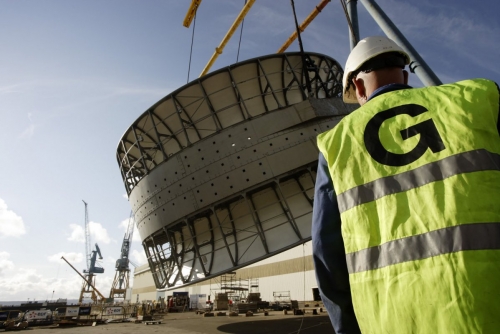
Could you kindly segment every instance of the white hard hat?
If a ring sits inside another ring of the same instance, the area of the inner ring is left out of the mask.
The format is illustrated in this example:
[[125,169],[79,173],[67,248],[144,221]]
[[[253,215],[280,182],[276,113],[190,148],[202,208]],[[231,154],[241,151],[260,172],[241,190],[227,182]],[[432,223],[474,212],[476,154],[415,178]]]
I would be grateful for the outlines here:
[[348,88],[348,82],[351,78],[351,74],[361,68],[361,66],[371,59],[381,54],[393,52],[398,52],[404,57],[404,65],[410,64],[410,58],[407,53],[392,40],[383,36],[371,36],[359,41],[357,45],[354,47],[349,56],[346,63],[343,76],[343,101],[346,103],[358,103],[355,92],[355,88],[351,83]]

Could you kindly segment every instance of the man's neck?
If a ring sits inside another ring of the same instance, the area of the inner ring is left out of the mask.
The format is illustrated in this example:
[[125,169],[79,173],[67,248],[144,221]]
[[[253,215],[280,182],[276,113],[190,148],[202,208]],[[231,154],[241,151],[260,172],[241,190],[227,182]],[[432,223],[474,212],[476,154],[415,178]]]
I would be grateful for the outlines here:
[[376,89],[376,90],[372,92],[367,101],[371,100],[372,99],[377,96],[381,95],[388,92],[404,89],[410,89],[413,87],[404,84],[394,83],[386,85],[385,85]]

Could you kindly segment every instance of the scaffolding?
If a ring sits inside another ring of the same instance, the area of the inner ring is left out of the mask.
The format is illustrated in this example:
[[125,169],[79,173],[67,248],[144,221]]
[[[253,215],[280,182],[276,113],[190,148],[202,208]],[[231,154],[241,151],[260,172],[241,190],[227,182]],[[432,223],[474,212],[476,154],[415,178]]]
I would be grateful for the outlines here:
[[292,303],[290,293],[290,291],[275,291],[274,293],[273,291],[274,304],[281,307],[285,307],[287,306],[291,307]]
[[231,272],[221,276],[221,288],[222,292],[227,294],[229,300],[236,304],[241,301],[246,300],[248,292],[250,287],[249,280],[245,279],[237,278],[235,272]]
[[255,279],[249,279],[249,293],[258,293],[259,291],[259,279],[257,278],[253,278]]

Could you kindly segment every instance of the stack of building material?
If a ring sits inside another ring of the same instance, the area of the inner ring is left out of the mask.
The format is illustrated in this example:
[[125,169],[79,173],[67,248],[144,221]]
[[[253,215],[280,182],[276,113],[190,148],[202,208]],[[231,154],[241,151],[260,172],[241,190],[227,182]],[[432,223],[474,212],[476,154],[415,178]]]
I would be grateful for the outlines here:
[[228,310],[228,300],[227,293],[217,293],[214,302],[214,310]]

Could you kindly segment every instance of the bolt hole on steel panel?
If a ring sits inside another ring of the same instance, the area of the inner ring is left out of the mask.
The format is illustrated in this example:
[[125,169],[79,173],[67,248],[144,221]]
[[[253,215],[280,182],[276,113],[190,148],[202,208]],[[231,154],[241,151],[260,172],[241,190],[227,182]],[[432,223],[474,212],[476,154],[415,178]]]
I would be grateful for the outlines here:
[[247,60],[215,71],[191,82],[168,95],[147,110],[126,130],[117,147],[117,160],[156,287],[166,289],[192,284],[229,272],[267,258],[310,240],[311,218],[318,152],[316,145],[316,135],[334,127],[341,119],[356,108],[342,103],[341,90],[342,67],[335,60],[322,54],[305,53],[315,65],[304,69],[301,53],[281,53]]

